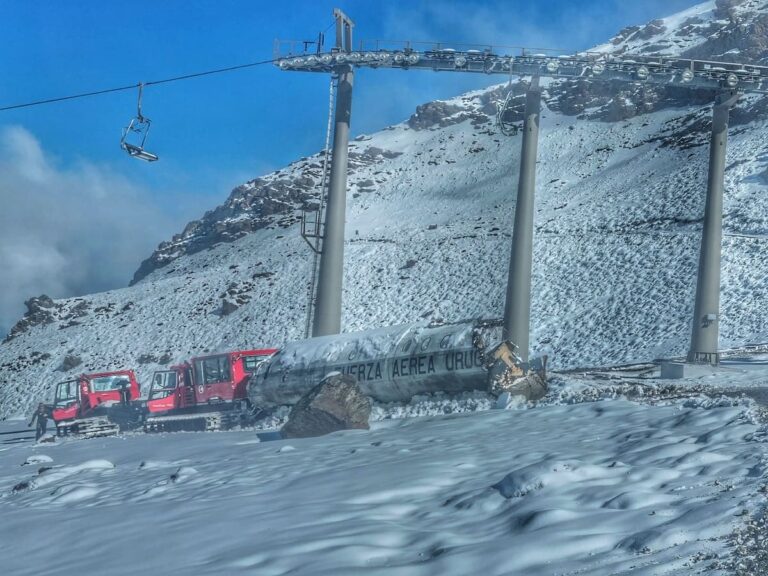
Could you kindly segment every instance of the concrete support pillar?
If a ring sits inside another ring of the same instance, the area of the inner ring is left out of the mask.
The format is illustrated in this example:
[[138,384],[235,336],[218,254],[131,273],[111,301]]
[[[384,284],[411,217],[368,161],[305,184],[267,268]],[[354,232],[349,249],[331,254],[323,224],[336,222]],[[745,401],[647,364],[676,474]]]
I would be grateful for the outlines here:
[[354,73],[350,66],[344,66],[337,71],[339,76],[335,114],[335,122],[327,202],[325,212],[322,251],[320,256],[314,317],[311,336],[321,336],[341,333],[341,314],[344,250],[347,175],[348,167],[348,150]]
[[519,355],[523,362],[527,362],[529,357],[532,255],[533,251],[533,229],[536,167],[541,105],[541,91],[537,77],[533,79],[527,94],[520,168],[510,262],[504,316],[504,337],[517,346]]
[[718,350],[722,223],[724,182],[729,114],[730,109],[739,97],[729,92],[718,96],[714,106],[710,150],[707,194],[699,263],[691,342],[688,357],[688,362],[717,364],[719,360]]

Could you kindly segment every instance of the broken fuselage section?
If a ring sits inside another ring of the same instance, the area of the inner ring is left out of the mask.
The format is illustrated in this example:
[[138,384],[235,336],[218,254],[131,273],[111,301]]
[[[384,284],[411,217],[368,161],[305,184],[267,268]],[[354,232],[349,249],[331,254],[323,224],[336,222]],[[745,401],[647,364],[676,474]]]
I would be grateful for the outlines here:
[[521,362],[513,344],[502,339],[501,321],[468,321],[448,324],[408,325],[376,329],[355,333],[319,337],[287,344],[259,367],[251,378],[248,390],[249,401],[256,407],[272,407],[280,405],[292,405],[330,374],[339,373],[354,377],[364,394],[381,403],[407,402],[417,395],[436,393],[456,394],[475,390],[487,392],[497,396],[505,392],[522,396],[527,400],[536,400],[546,394],[546,358],[537,358],[528,363]]

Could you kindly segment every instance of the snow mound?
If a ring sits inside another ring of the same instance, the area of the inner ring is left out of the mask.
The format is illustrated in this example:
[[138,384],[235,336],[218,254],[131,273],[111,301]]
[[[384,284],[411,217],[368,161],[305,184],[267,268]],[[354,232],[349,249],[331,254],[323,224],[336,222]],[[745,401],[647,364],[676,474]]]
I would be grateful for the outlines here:
[[44,464],[53,462],[52,458],[46,455],[42,454],[37,454],[28,457],[22,464],[22,466],[27,465]]
[[544,460],[509,473],[499,482],[491,486],[507,499],[523,497],[532,492],[547,487],[557,488],[566,485],[572,485],[579,482],[587,482],[593,480],[612,480],[619,483],[625,471],[620,468],[603,468],[598,466],[588,465],[575,461],[560,461],[548,459]]

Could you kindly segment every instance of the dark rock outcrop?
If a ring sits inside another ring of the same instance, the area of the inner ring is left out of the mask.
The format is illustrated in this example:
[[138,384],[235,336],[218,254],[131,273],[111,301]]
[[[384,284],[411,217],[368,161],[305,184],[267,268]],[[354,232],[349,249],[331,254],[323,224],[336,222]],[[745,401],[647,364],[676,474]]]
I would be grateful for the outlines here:
[[711,90],[691,90],[672,85],[631,84],[615,81],[603,82],[587,79],[558,81],[550,86],[546,92],[547,106],[554,111],[567,115],[583,115],[587,119],[615,122],[625,120],[643,114],[667,108],[692,106],[709,104],[715,99]]
[[57,304],[48,296],[44,294],[40,296],[31,298],[24,302],[27,310],[22,319],[13,326],[6,339],[7,341],[35,326],[51,324],[56,321]]
[[234,189],[225,203],[211,211],[206,212],[202,218],[188,223],[182,232],[173,236],[171,240],[161,243],[156,251],[147,259],[142,262],[131,281],[133,285],[154,271],[169,264],[181,256],[197,253],[221,243],[234,241],[248,234],[267,227],[281,218],[292,215],[297,210],[308,207],[317,200],[319,192],[312,170],[308,168],[295,178],[256,179]]
[[[202,218],[189,222],[181,233],[175,235],[168,241],[162,242],[149,258],[143,261],[134,275],[130,285],[134,285],[153,272],[170,264],[178,258],[212,248],[217,244],[233,242],[249,234],[268,227],[286,228],[300,222],[300,210],[315,211],[319,203],[322,174],[322,160],[319,154],[295,163],[288,168],[261,178],[255,179],[233,189],[226,201],[213,210],[206,212]],[[363,148],[352,144],[348,155],[350,175],[362,167],[374,165],[396,157],[401,153],[374,147]],[[354,178],[350,178],[350,185],[358,184]]]
[[733,20],[736,16],[735,8],[745,3],[745,0],[716,0],[716,5],[715,16],[718,18],[727,18]]
[[618,45],[626,41],[634,36],[637,32],[641,30],[642,26],[630,26],[621,30],[615,37],[610,40],[613,45]]
[[220,316],[226,316],[238,310],[239,306],[234,302],[228,299],[222,299],[220,311]]
[[663,20],[653,20],[637,32],[637,38],[644,39],[649,39],[658,34],[665,32],[666,30]]
[[368,398],[362,394],[355,378],[347,375],[335,374],[328,377],[299,400],[291,411],[288,421],[281,430],[283,438],[297,438],[318,436],[345,429],[369,429],[368,421],[372,407]]
[[[450,122],[450,118],[463,110],[461,107],[441,101],[436,101],[417,106],[416,113],[411,116],[408,121],[408,126],[415,130],[423,130],[438,126],[443,127],[457,122]],[[460,123],[463,119],[456,121]]]
[[66,372],[74,369],[82,364],[82,360],[79,356],[71,354],[67,354],[64,358],[61,364],[58,369],[59,371]]

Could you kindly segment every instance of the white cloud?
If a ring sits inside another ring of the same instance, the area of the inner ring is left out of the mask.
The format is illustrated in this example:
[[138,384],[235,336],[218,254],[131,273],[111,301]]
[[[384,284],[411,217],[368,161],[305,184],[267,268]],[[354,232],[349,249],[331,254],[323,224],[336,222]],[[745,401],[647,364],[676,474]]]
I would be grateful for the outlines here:
[[50,172],[41,147],[38,141],[26,130],[17,126],[6,128],[2,136],[4,156],[8,158],[7,163],[13,166],[18,175],[22,178],[31,182],[40,183],[50,178]]
[[128,285],[132,273],[160,240],[171,235],[178,223],[158,208],[159,204],[149,192],[131,182],[108,167],[85,163],[63,169],[45,152],[37,139],[23,127],[15,126],[0,129],[0,330],[8,330],[24,311],[23,300],[44,292],[53,297],[66,297]]

